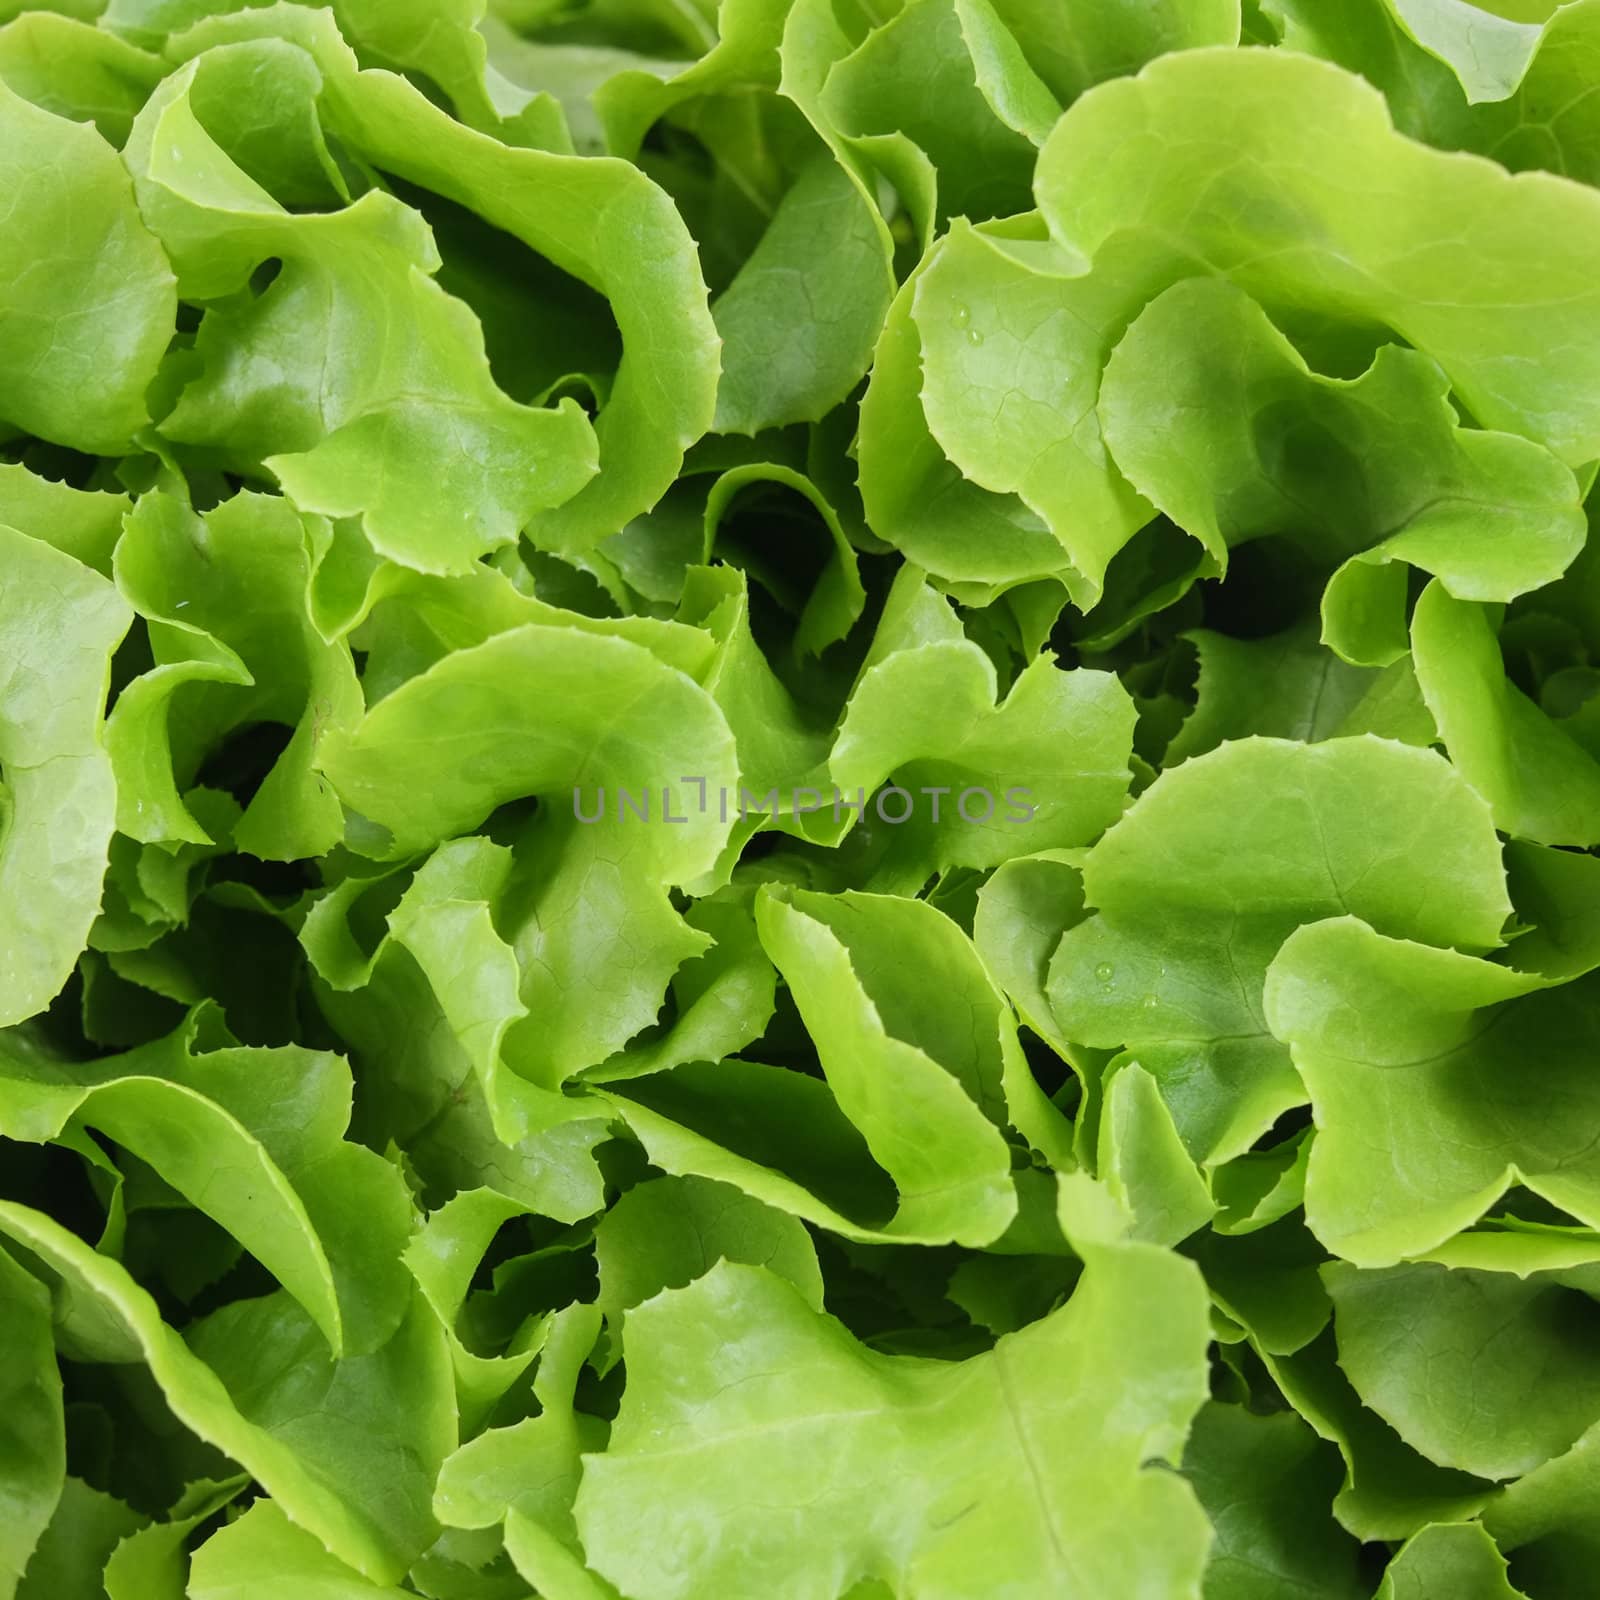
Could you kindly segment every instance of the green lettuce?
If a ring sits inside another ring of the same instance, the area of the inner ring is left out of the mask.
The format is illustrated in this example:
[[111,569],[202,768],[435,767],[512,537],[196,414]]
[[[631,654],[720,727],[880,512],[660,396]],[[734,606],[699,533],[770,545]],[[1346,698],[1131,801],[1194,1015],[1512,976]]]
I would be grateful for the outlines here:
[[358,1600],[1588,1600],[1600,1562],[1600,542],[1600,0],[0,0],[0,1368],[0,1600]]

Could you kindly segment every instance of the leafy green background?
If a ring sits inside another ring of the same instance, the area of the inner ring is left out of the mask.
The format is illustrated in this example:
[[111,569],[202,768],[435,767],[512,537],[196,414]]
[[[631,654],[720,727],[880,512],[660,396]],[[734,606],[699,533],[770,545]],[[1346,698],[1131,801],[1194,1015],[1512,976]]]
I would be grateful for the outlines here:
[[532,1600],[1588,1600],[1600,1554],[1600,541],[1590,538],[1600,401],[1600,0],[332,0],[0,0],[0,1600]]

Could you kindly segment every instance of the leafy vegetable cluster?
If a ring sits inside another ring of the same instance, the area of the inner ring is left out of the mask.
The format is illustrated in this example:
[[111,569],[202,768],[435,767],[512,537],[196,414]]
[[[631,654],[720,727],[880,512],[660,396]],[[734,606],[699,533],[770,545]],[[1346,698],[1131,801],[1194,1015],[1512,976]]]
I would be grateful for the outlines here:
[[0,1598],[576,1600],[1584,1600],[1600,1563],[1600,564],[1585,512],[1600,436],[1600,0],[721,0],[61,0],[0,3]]

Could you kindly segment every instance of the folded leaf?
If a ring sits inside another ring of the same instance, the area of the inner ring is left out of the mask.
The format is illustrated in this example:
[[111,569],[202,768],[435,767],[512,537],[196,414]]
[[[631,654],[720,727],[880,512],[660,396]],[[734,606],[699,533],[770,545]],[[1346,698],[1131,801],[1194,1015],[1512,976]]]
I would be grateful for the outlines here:
[[1520,1183],[1592,1227],[1600,1224],[1600,1164],[1594,1152],[1600,1109],[1586,1065],[1595,1022],[1596,986],[1586,980],[1547,990],[1541,979],[1459,953],[1386,938],[1352,916],[1301,928],[1283,945],[1267,978],[1266,1015],[1275,1035],[1289,1045],[1311,1098],[1319,1131],[1307,1173],[1306,1202],[1309,1225],[1330,1249],[1361,1266],[1385,1266],[1434,1248],[1477,1220],[1512,1184]]
[[70,555],[0,524],[0,556],[6,576],[0,595],[0,796],[5,827],[0,837],[0,1026],[20,1022],[46,1007],[66,982],[98,912],[117,802],[111,763],[102,745],[102,722],[113,654],[129,627],[130,611],[109,583]]
[[1308,746],[1258,738],[1231,743],[1163,775],[1085,857],[1084,900],[1098,913],[1066,930],[1051,964],[1048,990],[1056,1023],[1066,1037],[1093,1046],[1127,1050],[1159,1083],[1190,1153],[1212,1165],[1240,1154],[1305,1093],[1285,1049],[1271,1038],[1262,1008],[1262,982],[1281,944],[1298,926],[1347,911],[1431,943],[1483,950],[1496,946],[1509,908],[1497,840],[1482,800],[1434,753],[1363,736]]
[[[649,1600],[755,1583],[774,1597],[833,1597],[867,1576],[955,1596],[995,1594],[997,1587],[1047,1580],[1064,1597],[1134,1591],[1197,1596],[1207,1538],[1189,1492],[1176,1478],[1143,1465],[1176,1450],[1201,1397],[1202,1306],[1188,1269],[1146,1246],[1095,1249],[1082,1284],[1064,1309],[959,1366],[880,1355],[859,1345],[840,1324],[810,1309],[795,1289],[757,1268],[723,1264],[688,1289],[669,1292],[630,1314],[626,1339],[629,1381],[610,1448],[585,1460],[575,1515],[590,1562],[624,1592]],[[1103,1375],[1108,1354],[1118,1366],[1115,1408]],[[649,1527],[634,1512],[647,1496],[661,1519]],[[1154,1320],[1143,1309],[1157,1302],[1166,1310]]]
[[123,453],[149,417],[145,395],[174,331],[176,304],[172,274],[161,248],[139,216],[126,170],[100,132],[21,99],[0,70],[0,182],[9,198],[0,234],[0,421],[85,452]]

